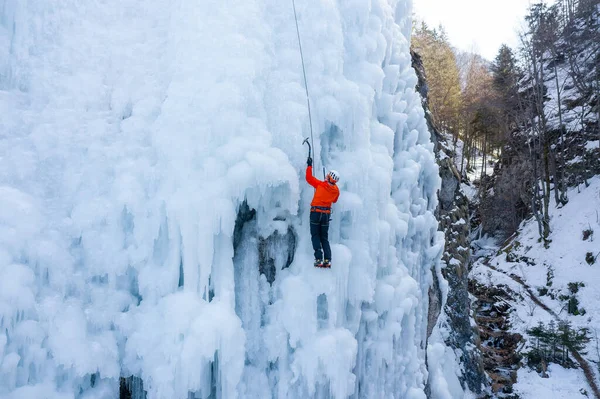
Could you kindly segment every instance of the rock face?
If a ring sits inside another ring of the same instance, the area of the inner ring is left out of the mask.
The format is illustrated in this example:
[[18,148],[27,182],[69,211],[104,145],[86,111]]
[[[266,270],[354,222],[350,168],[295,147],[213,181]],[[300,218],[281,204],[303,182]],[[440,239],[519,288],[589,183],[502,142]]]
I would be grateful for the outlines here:
[[521,359],[517,349],[523,338],[520,334],[510,333],[510,314],[512,310],[508,301],[521,297],[518,293],[512,292],[506,285],[490,286],[485,286],[473,280],[470,283],[470,291],[475,297],[474,307],[475,319],[481,339],[481,349],[484,367],[491,380],[491,393],[496,394],[513,394],[512,386],[517,380],[517,372]]
[[[480,393],[486,381],[479,345],[479,332],[472,327],[468,287],[468,275],[470,260],[470,244],[469,201],[460,189],[460,175],[452,161],[453,157],[445,139],[433,124],[428,107],[426,77],[420,56],[412,51],[413,66],[419,78],[417,89],[421,95],[432,140],[435,144],[435,150],[443,185],[438,193],[439,205],[437,212],[440,228],[445,233],[446,245],[442,261],[446,264],[442,272],[450,287],[444,310],[448,317],[450,333],[447,339],[447,344],[456,349],[460,356],[460,360],[464,368],[462,384],[473,392]],[[435,323],[441,310],[441,295],[432,288],[429,293],[430,305],[429,315],[430,323]],[[437,283],[432,287],[440,287]]]

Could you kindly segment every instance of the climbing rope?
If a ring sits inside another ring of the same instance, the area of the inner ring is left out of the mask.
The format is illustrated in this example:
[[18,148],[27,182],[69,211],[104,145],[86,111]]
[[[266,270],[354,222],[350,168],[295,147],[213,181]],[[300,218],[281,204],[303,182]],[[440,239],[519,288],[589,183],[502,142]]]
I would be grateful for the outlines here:
[[312,148],[314,148],[313,129],[312,124],[312,120],[310,103],[308,87],[306,74],[304,61],[299,30],[296,9],[295,4],[295,0],[292,0],[295,21],[298,41],[301,59],[305,88],[306,93],[307,103],[309,118],[310,131]]

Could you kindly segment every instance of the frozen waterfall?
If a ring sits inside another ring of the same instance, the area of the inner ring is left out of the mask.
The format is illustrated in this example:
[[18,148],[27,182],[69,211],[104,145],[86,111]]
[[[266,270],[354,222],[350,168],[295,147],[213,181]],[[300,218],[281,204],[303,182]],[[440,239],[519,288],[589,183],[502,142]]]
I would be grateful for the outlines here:
[[462,398],[454,352],[443,344],[444,331],[438,326],[427,339],[428,293],[436,275],[446,296],[439,262],[444,243],[434,215],[440,181],[409,55],[411,0],[296,0],[312,108],[316,169],[334,168],[341,173],[341,198],[334,208],[330,231],[333,253],[332,270],[313,269],[307,211],[314,190],[303,180],[307,149],[300,143],[309,134],[308,113],[291,2],[279,0],[138,1],[70,0],[58,1],[0,0],[0,399],[117,399],[122,382],[133,398],[163,399],[226,398],[414,398]]

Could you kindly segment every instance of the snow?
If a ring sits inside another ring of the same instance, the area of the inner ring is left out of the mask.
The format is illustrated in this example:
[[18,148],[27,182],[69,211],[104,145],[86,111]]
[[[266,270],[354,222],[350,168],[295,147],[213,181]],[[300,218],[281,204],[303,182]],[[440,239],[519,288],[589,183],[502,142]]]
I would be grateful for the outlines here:
[[600,148],[600,140],[597,140],[593,141],[588,141],[586,144],[585,149],[589,151],[594,150]]
[[[557,64],[558,84],[558,89],[555,72],[552,68],[550,71],[550,76],[546,78],[546,86],[548,90],[548,101],[545,102],[544,107],[547,114],[549,127],[558,129],[560,122],[559,110],[562,114],[562,121],[566,129],[566,133],[582,130],[582,110],[580,106],[569,110],[565,105],[565,99],[573,99],[579,97],[577,86],[573,83],[571,75],[569,71],[569,62],[561,64]],[[559,93],[561,102],[560,109],[558,103]]]
[[476,198],[478,193],[477,188],[476,188],[470,184],[462,183],[461,182],[460,187],[461,191],[463,192],[470,202],[473,202]]
[[576,156],[566,162],[567,165],[571,165],[579,163],[583,161],[583,158],[580,156]]
[[[522,262],[510,263],[500,256],[494,259],[491,264],[500,266],[522,277],[532,285],[538,288],[546,285],[547,274],[548,268],[552,268],[554,273],[554,280],[553,287],[559,287],[565,289],[568,282],[583,281],[587,286],[580,289],[582,302],[595,297],[594,290],[600,281],[595,273],[590,273],[591,266],[584,260],[587,252],[596,252],[600,251],[598,244],[594,239],[582,240],[583,231],[589,229],[600,232],[600,223],[597,218],[597,208],[589,205],[600,203],[600,178],[596,177],[590,181],[590,186],[571,189],[569,193],[569,203],[560,209],[552,206],[551,223],[551,233],[550,238],[552,242],[549,249],[545,249],[538,241],[536,220],[531,220],[522,227],[521,232],[516,239],[520,244],[516,254],[526,256],[536,260],[536,266],[527,265]],[[587,310],[596,309],[600,318],[600,307],[592,300],[589,304],[589,308],[582,303],[583,307]],[[553,302],[558,314],[562,305]]]
[[[535,219],[529,219],[522,224],[517,235],[502,248],[487,237],[475,242],[476,247],[475,256],[490,256],[489,264],[505,273],[496,272],[484,266],[480,260],[475,262],[471,276],[483,284],[494,285],[504,284],[525,299],[515,298],[511,305],[515,311],[511,317],[511,330],[526,336],[526,331],[541,322],[547,324],[555,318],[531,301],[522,286],[506,275],[513,274],[519,277],[537,294],[539,288],[546,287],[556,295],[554,300],[548,295],[538,295],[539,299],[562,319],[570,321],[574,329],[588,327],[592,338],[600,332],[600,275],[594,271],[598,264],[589,265],[585,259],[588,252],[595,254],[600,253],[597,237],[600,227],[597,204],[600,204],[600,177],[590,178],[590,185],[572,188],[568,193],[569,202],[561,208],[551,205],[551,243],[547,250],[540,241]],[[566,370],[556,365],[551,366],[549,379],[543,379],[526,368],[520,368],[515,391],[528,398],[535,398],[554,397],[579,397],[581,387],[591,392],[581,370]],[[578,307],[585,310],[585,315],[572,315],[567,312],[565,301],[560,299],[560,295],[569,295],[568,283],[584,282],[577,293]],[[598,361],[594,338],[585,350],[588,363]],[[512,262],[507,261],[507,249],[518,259]],[[585,240],[582,233],[586,230],[594,230],[593,235]],[[547,286],[550,273],[551,285]]]
[[[513,385],[514,392],[527,399],[544,399],[549,398],[562,399],[585,398],[591,396],[591,390],[587,387],[587,383],[583,375],[580,370],[563,368],[555,364],[548,365],[548,372],[549,378],[542,378],[537,372],[530,370],[524,370],[519,373],[517,383]],[[584,395],[581,391],[583,389],[587,390],[588,395]]]
[[[455,352],[446,347],[440,326],[427,341],[428,292],[436,272],[444,298],[448,288],[441,274],[440,257],[445,243],[434,216],[440,180],[410,59],[411,0],[377,0],[370,2],[296,2],[312,110],[315,170],[336,168],[343,178],[330,229],[333,255],[332,271],[313,269],[307,210],[313,191],[304,181],[306,148],[300,144],[310,134],[302,70],[291,4],[277,1],[181,2],[123,0],[118,7],[91,0],[59,2],[3,1],[0,7],[0,223],[0,398],[117,398],[120,377],[141,377],[148,399],[196,397],[251,398],[261,397],[312,398],[378,397],[423,398],[428,381],[436,398],[463,398]],[[428,371],[425,360],[428,352],[440,362]]]

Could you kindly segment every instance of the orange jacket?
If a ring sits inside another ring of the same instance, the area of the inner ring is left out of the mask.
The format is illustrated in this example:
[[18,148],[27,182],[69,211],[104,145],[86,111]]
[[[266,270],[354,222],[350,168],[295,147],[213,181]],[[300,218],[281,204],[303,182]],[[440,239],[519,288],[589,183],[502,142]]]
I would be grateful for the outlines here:
[[[339,189],[336,184],[333,184],[327,181],[322,181],[316,178],[312,174],[312,167],[308,166],[306,170],[306,181],[316,189],[311,205],[311,206],[322,207],[331,207],[331,204],[337,202],[339,195]],[[316,212],[330,213],[330,211],[315,209]]]

